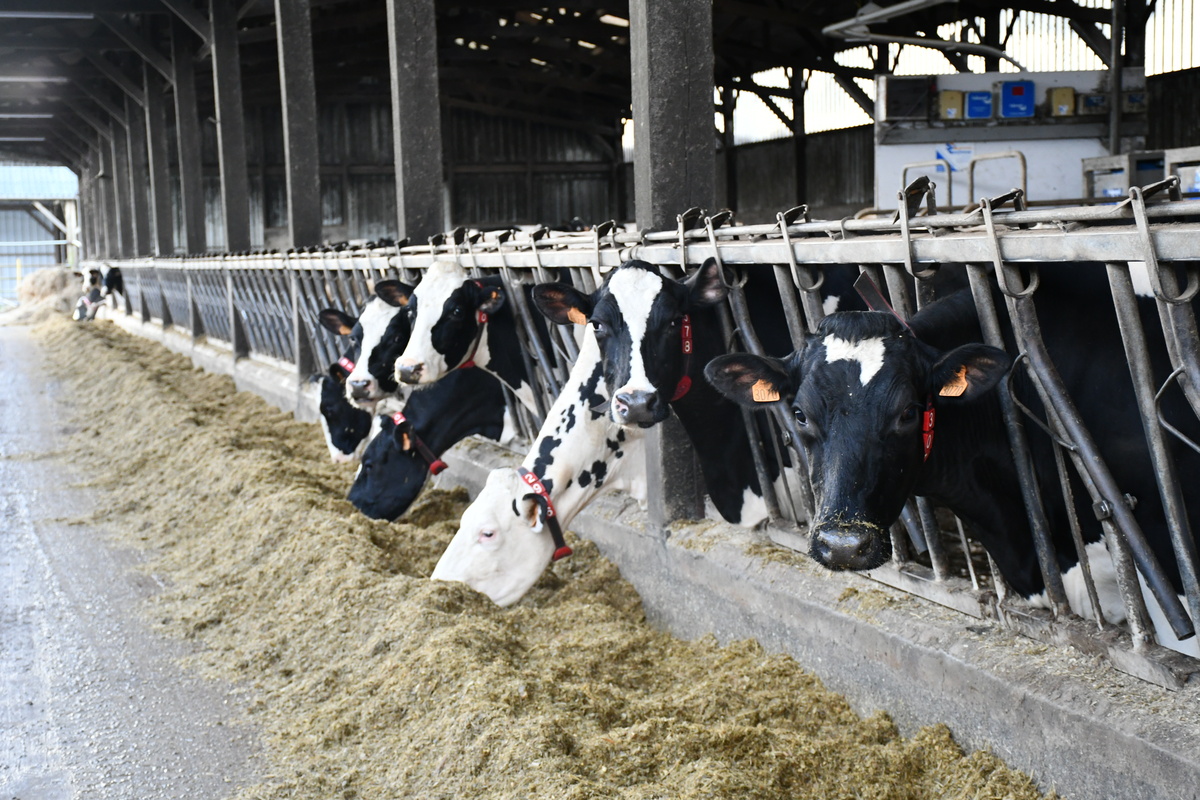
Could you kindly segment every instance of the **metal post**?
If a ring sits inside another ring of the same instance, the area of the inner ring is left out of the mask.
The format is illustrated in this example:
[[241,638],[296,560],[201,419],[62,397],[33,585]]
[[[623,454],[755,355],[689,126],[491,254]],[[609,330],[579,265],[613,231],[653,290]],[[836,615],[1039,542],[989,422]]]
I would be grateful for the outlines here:
[[130,172],[128,155],[127,134],[123,124],[113,124],[111,128],[112,136],[110,140],[114,205],[110,210],[115,219],[117,236],[116,241],[116,255],[124,258],[131,257],[134,253]]
[[320,244],[322,237],[322,215],[319,174],[318,125],[311,27],[308,0],[275,0],[278,50],[284,138],[289,233],[292,247],[304,247]]
[[169,179],[169,170],[163,81],[159,74],[147,64],[143,64],[143,76],[145,108],[147,168],[153,236],[151,253],[161,256],[171,255],[174,251],[173,213]]
[[248,356],[250,351],[245,329],[242,323],[235,299],[235,284],[232,269],[227,267],[224,269],[226,285],[227,311],[228,315],[233,359],[234,363],[240,358]]
[[197,109],[193,60],[195,49],[194,36],[181,20],[172,18],[171,23],[171,56],[172,60],[181,203],[182,209],[184,249],[187,254],[203,254],[206,250],[205,213],[201,163],[202,153],[199,116]]
[[114,258],[119,256],[119,233],[115,211],[116,199],[114,189],[114,176],[112,151],[107,142],[101,140],[98,144],[98,152],[100,167],[100,176],[97,180],[100,199],[98,206],[103,218],[103,244],[101,250],[104,258]]
[[1113,0],[1111,14],[1110,45],[1110,77],[1109,82],[1110,98],[1109,121],[1109,151],[1112,156],[1121,153],[1120,131],[1121,127],[1123,62],[1122,46],[1124,35],[1124,12],[1125,0]]
[[807,142],[805,126],[806,122],[804,105],[807,82],[804,77],[804,71],[798,67],[792,67],[791,90],[793,104],[792,126],[796,203],[808,203],[807,170]]
[[[644,230],[671,228],[678,214],[691,207],[711,208],[715,199],[715,163],[713,139],[713,67],[712,0],[630,0],[631,71],[636,148],[634,159],[635,214],[638,227]],[[676,519],[703,516],[703,480],[688,439],[681,425],[673,419],[646,430],[647,476],[650,522],[661,528]]]
[[125,106],[128,134],[127,138],[130,182],[130,211],[133,239],[132,255],[139,256],[152,254],[153,250],[150,234],[150,223],[147,190],[148,160],[145,121],[143,108],[126,94]]
[[734,112],[736,105],[737,91],[729,84],[721,87],[721,108],[724,126],[722,141],[722,151],[725,182],[725,198],[724,207],[736,210],[738,203],[738,175],[735,143],[734,120]]
[[387,13],[398,223],[398,237],[418,241],[445,230],[443,203],[442,145],[437,60],[436,8],[433,0],[387,0]]
[[210,0],[212,65],[217,119],[219,165],[226,250],[232,252],[247,251],[251,245],[249,222],[249,186],[239,54],[236,25],[236,8],[231,0]]

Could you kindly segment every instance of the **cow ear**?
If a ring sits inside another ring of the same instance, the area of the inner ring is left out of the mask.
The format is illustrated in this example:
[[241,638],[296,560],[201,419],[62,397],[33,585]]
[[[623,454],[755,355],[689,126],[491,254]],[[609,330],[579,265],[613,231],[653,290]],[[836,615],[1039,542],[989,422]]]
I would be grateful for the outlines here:
[[478,290],[479,299],[478,310],[489,315],[494,314],[502,308],[506,300],[505,289],[499,286],[484,286]]
[[715,258],[709,258],[697,271],[684,280],[684,285],[689,289],[691,306],[695,308],[704,308],[724,300],[728,291],[720,273],[721,269]]
[[590,316],[594,306],[590,297],[580,292],[570,285],[562,283],[537,284],[533,289],[533,298],[537,307],[548,319],[557,324],[585,324]]
[[412,294],[413,288],[398,281],[392,280],[385,280],[376,284],[374,288],[375,294],[393,307],[401,307],[407,305]]
[[983,344],[968,344],[948,352],[934,365],[930,380],[930,391],[935,392],[941,397],[964,401],[970,401],[976,399],[994,387],[1008,371],[1012,363],[1011,358],[1003,350]]
[[705,377],[725,397],[745,407],[754,408],[760,404],[778,401],[795,393],[785,362],[775,358],[761,357],[743,353],[737,353],[721,356],[709,362],[705,369]]
[[328,308],[320,311],[318,317],[321,324],[328,330],[336,334],[346,336],[350,335],[357,320],[339,309]]
[[541,509],[539,503],[535,500],[536,494],[526,494],[519,500],[514,502],[515,508],[522,521],[535,532],[540,532],[543,527]]

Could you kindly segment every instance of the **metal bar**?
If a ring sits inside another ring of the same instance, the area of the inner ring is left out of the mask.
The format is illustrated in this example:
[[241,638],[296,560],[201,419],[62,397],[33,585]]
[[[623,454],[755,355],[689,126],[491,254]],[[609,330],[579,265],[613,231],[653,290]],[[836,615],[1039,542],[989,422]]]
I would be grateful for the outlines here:
[[169,79],[174,81],[174,92],[178,161],[183,229],[184,249],[187,254],[203,254],[206,250],[204,195],[202,177],[202,154],[200,121],[197,107],[193,61],[195,46],[193,36],[178,19],[173,19],[171,26],[171,60],[173,71]]
[[289,235],[292,248],[318,245],[322,239],[322,214],[319,175],[318,126],[311,25],[308,0],[275,0],[275,7],[283,125]]
[[185,23],[206,43],[211,40],[211,26],[208,20],[188,2],[180,0],[159,0]]
[[145,101],[144,108],[146,129],[147,181],[154,239],[152,253],[159,256],[171,255],[174,250],[173,212],[170,188],[166,120],[166,108],[162,93],[163,85],[161,76],[144,63],[143,76]]
[[209,0],[211,23],[212,67],[217,123],[221,200],[225,230],[226,250],[236,252],[249,250],[251,242],[249,224],[249,185],[241,79],[241,73],[236,26],[236,11],[231,0]]
[[152,44],[126,23],[121,18],[118,14],[100,12],[93,16],[108,27],[133,50],[158,71],[168,80],[173,80],[171,64]]
[[144,106],[140,106],[127,97],[125,103],[125,109],[127,117],[127,138],[130,185],[130,205],[128,210],[132,225],[132,252],[136,255],[150,255],[153,251],[150,232],[149,201],[147,194],[148,158],[144,112]]

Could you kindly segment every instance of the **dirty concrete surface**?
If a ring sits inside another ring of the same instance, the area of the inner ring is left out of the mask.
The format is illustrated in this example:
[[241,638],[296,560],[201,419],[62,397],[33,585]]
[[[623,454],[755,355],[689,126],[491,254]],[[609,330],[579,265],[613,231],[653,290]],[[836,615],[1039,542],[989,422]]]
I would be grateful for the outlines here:
[[[142,556],[108,542],[103,528],[74,521],[111,499],[75,487],[80,478],[56,452],[61,436],[69,432],[63,411],[71,402],[39,367],[39,352],[27,327],[0,327],[0,799],[5,800],[99,800],[173,798],[221,798],[258,779],[256,731],[243,720],[244,699],[235,688],[189,674],[178,663],[195,645],[167,639],[153,633],[143,615],[144,601],[161,589],[157,577],[135,569]],[[136,424],[136,420],[113,420],[113,424]]]

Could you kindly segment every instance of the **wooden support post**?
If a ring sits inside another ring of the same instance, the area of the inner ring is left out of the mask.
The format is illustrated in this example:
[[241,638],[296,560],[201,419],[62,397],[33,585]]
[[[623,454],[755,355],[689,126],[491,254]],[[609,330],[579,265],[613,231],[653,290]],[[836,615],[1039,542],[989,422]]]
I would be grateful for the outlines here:
[[[694,205],[712,209],[715,198],[715,152],[713,132],[713,71],[712,0],[630,0],[630,38],[635,145],[634,168],[635,211],[638,228],[656,231],[675,227],[677,215]],[[650,523],[662,528],[675,519],[703,517],[703,483],[695,457],[681,425],[673,418],[646,431],[647,479]]]
[[127,130],[131,204],[129,209],[132,223],[132,254],[136,256],[150,255],[154,252],[151,240],[151,224],[147,191],[147,146],[144,108],[127,95],[125,101],[125,109],[128,123]]
[[387,8],[398,223],[398,236],[419,243],[446,228],[443,210],[443,172],[437,56],[436,10],[434,0],[387,0]]
[[145,63],[143,69],[148,184],[153,237],[152,253],[161,256],[173,255],[174,249],[174,228],[172,201],[170,188],[165,103],[163,95],[163,82],[159,74]]
[[319,174],[318,127],[311,26],[308,0],[275,0],[285,156],[288,221],[292,247],[304,247],[320,244],[322,240],[322,210]]
[[239,54],[236,24],[236,9],[231,0],[210,0],[212,62],[217,121],[221,192],[226,250],[232,252],[248,251],[251,245],[249,218],[249,186]]
[[206,252],[205,212],[201,165],[202,149],[199,117],[197,109],[193,59],[195,47],[194,36],[181,20],[171,19],[171,59],[172,63],[181,197],[184,249],[187,254],[202,254]]

